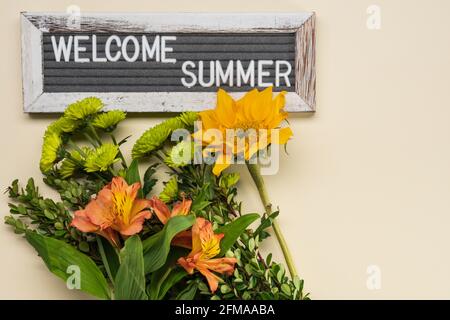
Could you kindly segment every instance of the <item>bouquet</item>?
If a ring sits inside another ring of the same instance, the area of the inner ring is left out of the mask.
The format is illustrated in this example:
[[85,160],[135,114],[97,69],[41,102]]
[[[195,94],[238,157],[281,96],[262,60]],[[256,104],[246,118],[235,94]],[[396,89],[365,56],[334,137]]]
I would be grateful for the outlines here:
[[[31,177],[23,188],[16,179],[8,189],[11,215],[5,218],[5,222],[32,245],[51,272],[65,281],[69,289],[77,289],[101,299],[130,299],[143,300],[182,299],[309,299],[303,291],[303,281],[298,277],[286,243],[276,220],[279,211],[273,211],[265,188],[257,158],[263,152],[267,158],[270,145],[286,144],[292,133],[289,127],[279,127],[288,114],[284,112],[284,91],[272,98],[272,88],[260,92],[255,89],[236,101],[223,90],[217,91],[217,108],[198,113],[186,112],[168,119],[144,132],[133,146],[131,155],[124,154],[121,149],[130,137],[117,137],[116,128],[127,116],[122,110],[103,111],[103,101],[93,96],[69,105],[61,117],[49,125],[44,134],[40,164],[45,184],[57,191],[60,197],[58,201],[43,196]],[[237,199],[239,174],[225,169],[239,159],[246,164],[258,189],[265,209],[263,213],[243,213]],[[284,264],[273,261],[271,253],[264,257],[259,250],[260,243],[268,238],[272,227],[283,251],[289,271],[287,275]],[[160,175],[164,177],[162,192],[156,193],[154,187]],[[236,133],[232,139],[218,139],[231,131]]]

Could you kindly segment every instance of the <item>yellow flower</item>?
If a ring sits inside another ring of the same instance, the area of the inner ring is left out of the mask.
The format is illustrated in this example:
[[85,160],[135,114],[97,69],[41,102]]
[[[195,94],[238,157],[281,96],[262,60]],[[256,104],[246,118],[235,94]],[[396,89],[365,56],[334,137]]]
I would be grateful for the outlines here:
[[[245,94],[245,96],[236,101],[224,90],[219,89],[217,96],[217,102],[216,109],[212,110],[207,110],[199,113],[202,123],[202,129],[194,133],[194,138],[201,140],[204,145],[208,145],[206,150],[219,153],[213,170],[214,174],[218,175],[231,164],[231,155],[243,154],[248,161],[259,149],[264,149],[271,143],[286,144],[293,133],[289,127],[280,128],[281,122],[286,119],[288,115],[283,109],[285,102],[285,96],[286,92],[281,92],[274,99],[272,96],[272,86],[262,91],[255,89]],[[210,129],[217,129],[222,135],[222,140],[217,143],[216,138],[209,134],[204,134]],[[236,138],[230,143],[226,138],[226,133],[228,129],[234,132]],[[278,132],[278,139],[275,139],[272,135],[273,130]],[[226,146],[228,146],[229,150],[233,154],[227,154]],[[252,139],[250,135],[254,135]]]

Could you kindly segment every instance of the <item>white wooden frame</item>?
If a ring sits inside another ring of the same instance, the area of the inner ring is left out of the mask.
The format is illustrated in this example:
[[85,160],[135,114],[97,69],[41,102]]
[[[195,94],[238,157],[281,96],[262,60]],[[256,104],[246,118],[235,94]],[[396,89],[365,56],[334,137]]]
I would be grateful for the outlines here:
[[[289,92],[286,96],[286,112],[311,112],[315,110],[315,13],[300,13],[130,13],[83,13],[80,17],[79,28],[72,23],[68,23],[70,16],[64,13],[21,13],[22,41],[22,64],[24,112],[35,113],[43,113],[62,112],[69,103],[90,96],[97,96],[104,101],[106,108],[120,108],[129,112],[176,112],[189,110],[197,111],[215,106],[216,92],[151,92],[147,93],[137,92],[122,92],[106,93],[102,92],[58,93],[43,92],[43,70],[42,47],[43,33],[63,31],[106,32],[192,32],[236,33],[245,32],[271,33],[275,32],[286,33],[296,32],[295,85],[295,92]],[[231,93],[237,98],[244,93]]]

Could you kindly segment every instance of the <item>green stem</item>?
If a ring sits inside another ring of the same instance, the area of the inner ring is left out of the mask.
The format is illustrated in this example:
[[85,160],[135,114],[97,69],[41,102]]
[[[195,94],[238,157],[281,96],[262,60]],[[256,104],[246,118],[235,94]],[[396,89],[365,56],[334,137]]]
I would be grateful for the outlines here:
[[121,159],[122,166],[126,169],[128,168],[128,166],[124,156],[120,149],[120,147],[114,135],[111,133],[110,135],[111,139],[116,146],[118,146],[119,150],[119,152],[118,154]]
[[159,150],[155,152],[154,155],[157,159],[174,173],[176,174],[180,174],[179,173],[176,169],[169,166],[167,164],[165,161],[165,155],[163,151]]
[[93,137],[97,142],[100,145],[102,145],[102,142],[95,128],[94,127],[90,122],[88,125],[88,126],[90,130],[93,135]]
[[81,156],[86,157],[86,155],[84,151],[79,147],[70,139],[69,139],[67,143],[70,146],[75,150],[79,152]]
[[[258,164],[253,164],[247,163],[247,167],[254,181],[259,193],[262,202],[264,206],[266,215],[271,215],[272,207],[263,178],[261,175],[260,168]],[[272,226],[284,256],[287,265],[292,279],[297,276],[297,273],[294,262],[286,241],[282,233],[279,225],[277,219],[273,219]]]
[[114,287],[114,279],[111,272],[108,261],[106,257],[106,256],[103,245],[98,235],[96,238],[100,254],[104,265],[107,273]]
[[91,137],[87,132],[84,132],[83,134],[84,136],[94,148],[96,148],[100,146],[96,141],[96,140]]
[[112,177],[116,177],[118,175],[111,166],[109,168],[108,166],[108,170],[112,175]]

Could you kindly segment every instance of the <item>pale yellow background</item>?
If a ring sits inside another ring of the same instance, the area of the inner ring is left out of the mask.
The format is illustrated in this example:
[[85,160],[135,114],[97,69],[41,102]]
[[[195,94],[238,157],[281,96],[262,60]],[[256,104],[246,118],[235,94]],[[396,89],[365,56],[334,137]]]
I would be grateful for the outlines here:
[[[15,177],[24,181],[31,175],[41,181],[38,166],[42,133],[52,117],[32,117],[22,112],[19,11],[64,11],[68,5],[75,4],[85,11],[121,11],[143,12],[166,11],[316,11],[317,17],[317,113],[310,116],[296,116],[290,121],[296,136],[288,145],[289,156],[282,155],[280,174],[266,178],[272,199],[281,209],[280,221],[302,277],[306,280],[306,288],[314,299],[450,298],[450,18],[450,2],[446,0],[323,0],[195,1],[83,0],[71,1],[1,0],[0,5],[1,72],[0,79],[0,142],[0,189],[4,190]],[[31,247],[2,223],[0,227],[0,298],[26,298],[63,299],[82,298],[87,296],[66,289],[64,283],[48,272]],[[134,133],[133,141],[158,119],[133,117],[124,124],[122,134]],[[240,193],[245,202],[246,211],[260,210],[256,192],[244,174]],[[366,28],[366,8],[373,3],[381,6],[382,30],[372,31]],[[375,264],[381,269],[381,290],[368,290],[366,268]],[[0,199],[1,216],[8,214],[7,197],[3,194]],[[273,240],[264,249],[278,251]]]

